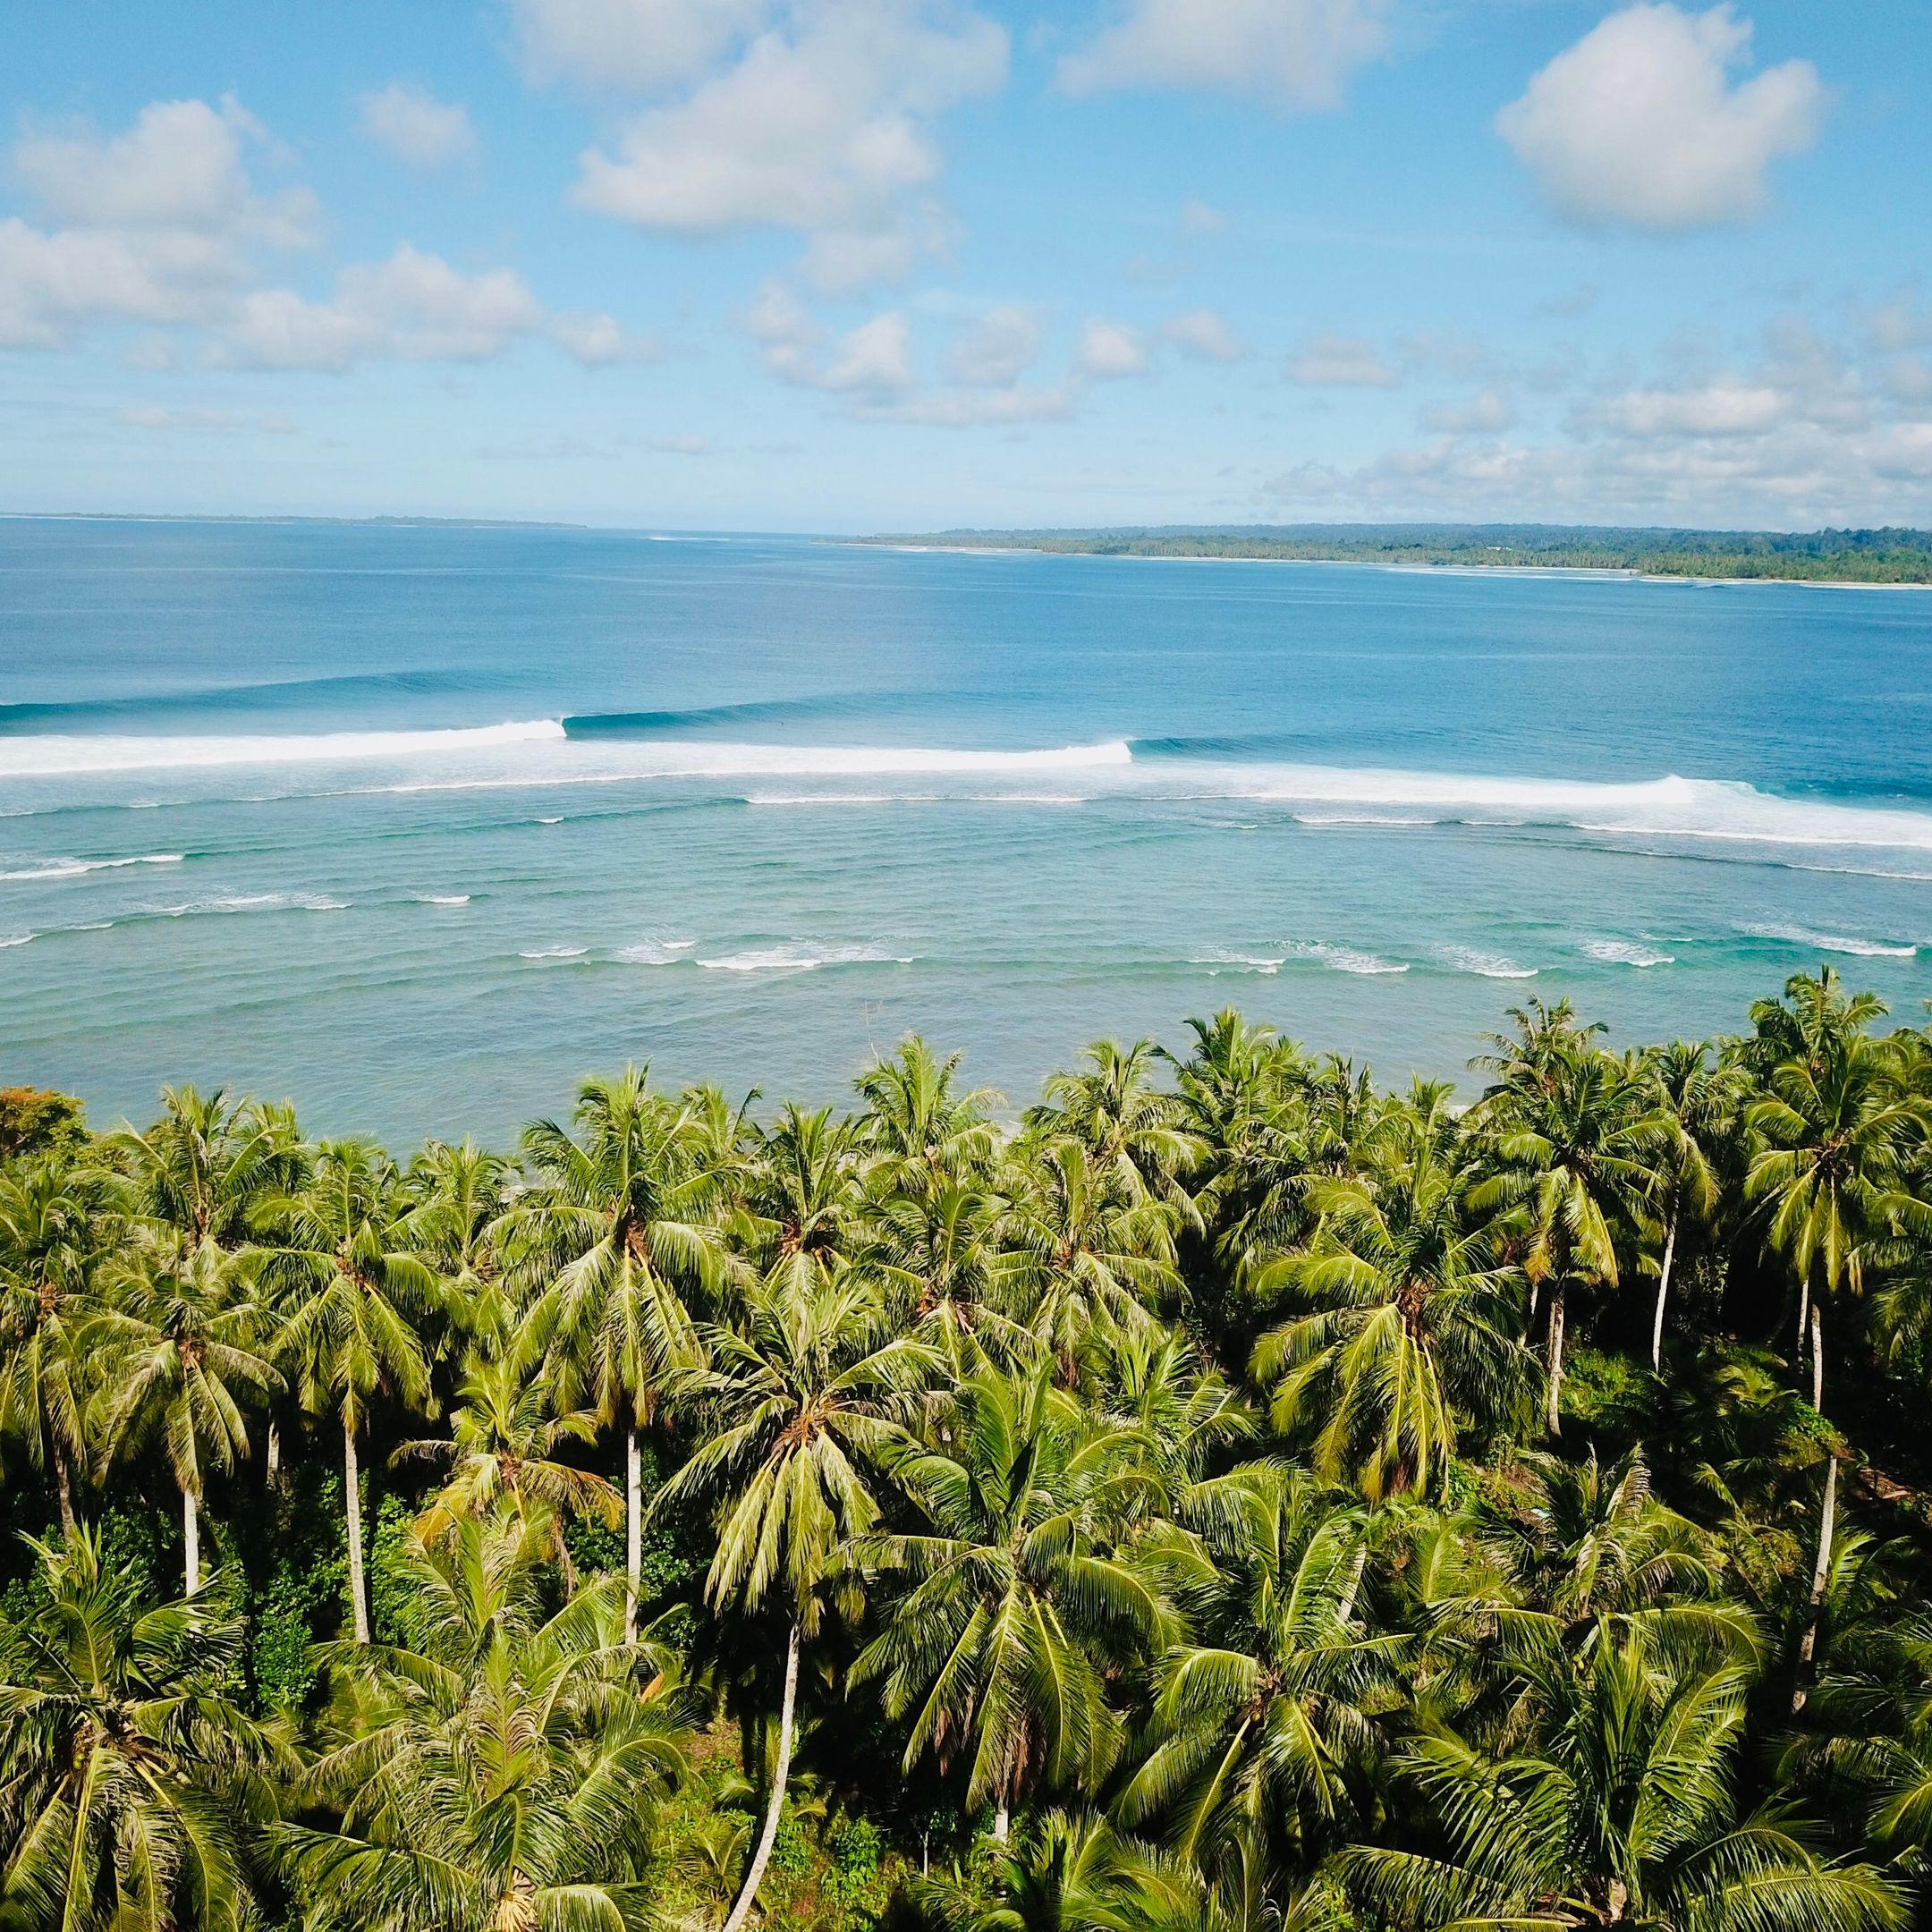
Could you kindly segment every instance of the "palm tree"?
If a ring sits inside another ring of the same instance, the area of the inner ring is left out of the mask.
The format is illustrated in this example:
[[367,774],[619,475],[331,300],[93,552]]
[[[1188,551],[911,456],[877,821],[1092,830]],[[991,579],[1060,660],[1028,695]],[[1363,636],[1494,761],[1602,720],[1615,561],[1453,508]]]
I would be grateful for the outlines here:
[[243,1621],[208,1596],[157,1605],[146,1603],[134,1570],[109,1561],[97,1531],[80,1526],[58,1545],[32,1541],[33,1584],[0,1606],[0,1916],[10,1925],[95,1932],[180,1926],[236,1932],[258,1924],[249,1840],[255,1825],[273,1811],[271,1780],[283,1755],[233,1693],[246,1642]]
[[915,1331],[944,1355],[955,1377],[987,1366],[988,1347],[1006,1360],[1028,1352],[1033,1338],[1010,1314],[1020,1258],[1004,1243],[1006,1205],[1002,1197],[976,1186],[941,1179],[896,1188],[876,1200],[871,1210],[871,1242],[862,1252],[862,1268],[883,1286],[893,1307],[904,1310]]
[[564,1518],[591,1515],[614,1529],[622,1519],[622,1494],[604,1478],[555,1459],[561,1445],[595,1440],[597,1418],[588,1410],[555,1414],[554,1379],[512,1357],[487,1356],[474,1360],[460,1384],[446,1436],[406,1443],[395,1452],[395,1461],[412,1459],[445,1464],[449,1471],[443,1487],[418,1520],[418,1531],[431,1544],[447,1537],[463,1518],[486,1518],[505,1504],[523,1521],[540,1513],[554,1530],[554,1551],[572,1583],[569,1553],[562,1532]]
[[395,1168],[379,1148],[358,1140],[322,1143],[308,1182],[299,1193],[271,1199],[262,1210],[276,1230],[259,1250],[259,1262],[285,1289],[286,1306],[277,1343],[278,1353],[293,1367],[299,1399],[311,1415],[333,1411],[341,1427],[352,1626],[357,1642],[369,1641],[358,1442],[378,1394],[422,1408],[430,1401],[429,1360],[423,1332],[442,1304],[441,1284],[428,1259],[411,1244],[407,1206]]
[[1376,1715],[1399,1707],[1398,1639],[1377,1633],[1362,1612],[1368,1527],[1365,1516],[1300,1472],[1258,1462],[1184,1493],[1179,1515],[1198,1535],[1200,1557],[1185,1596],[1192,1631],[1160,1665],[1150,1716],[1151,1747],[1114,1801],[1114,1818],[1131,1828],[1164,1822],[1164,1840],[1175,1856],[1240,1901],[1241,1923],[1259,1923],[1270,1903],[1271,1878],[1291,1852],[1311,1866],[1358,1818],[1380,1753]]
[[775,1288],[782,1283],[807,1298],[849,1267],[861,1250],[863,1200],[857,1171],[859,1156],[852,1125],[835,1121],[830,1107],[810,1113],[788,1103],[772,1129],[756,1134],[756,1173],[750,1202],[758,1224],[758,1245],[767,1285]]
[[1523,1272],[1546,1302],[1546,1421],[1550,1435],[1559,1434],[1567,1292],[1572,1284],[1593,1284],[1614,1290],[1619,1279],[1615,1224],[1636,1204],[1651,1182],[1655,1150],[1670,1134],[1624,1064],[1589,1042],[1597,1028],[1579,1027],[1565,1002],[1513,1010],[1519,1038],[1497,1037],[1497,1053],[1480,1061],[1500,1075],[1481,1102],[1500,1171],[1492,1187],[1476,1197],[1479,1206],[1512,1206],[1523,1239]]
[[[1746,1173],[1745,1198],[1767,1210],[1767,1240],[1787,1260],[1797,1280],[1800,1348],[1809,1335],[1812,1407],[1822,1414],[1824,1365],[1823,1304],[1827,1299],[1863,1293],[1868,1270],[1881,1261],[1893,1236],[1908,1154],[1922,1144],[1929,1118],[1928,1102],[1905,1083],[1897,1046],[1868,1036],[1864,1027],[1885,1008],[1868,996],[1847,1000],[1828,967],[1814,980],[1800,974],[1787,983],[1785,1007],[1769,1002],[1753,1009],[1761,1039],[1793,1048],[1767,1071],[1765,1092],[1746,1108],[1746,1125],[1757,1147]],[[1830,1566],[1839,1461],[1835,1453],[1827,1460],[1809,1608],[1799,1650],[1793,1710],[1802,1707]]]
[[1272,1386],[1275,1426],[1284,1434],[1313,1422],[1315,1467],[1330,1480],[1352,1474],[1369,1500],[1438,1488],[1453,1464],[1460,1435],[1508,1419],[1529,1385],[1532,1366],[1521,1343],[1521,1277],[1502,1261],[1496,1228],[1470,1211],[1476,1174],[1441,1088],[1424,1088],[1371,1174],[1317,1183],[1308,1197],[1322,1221],[1309,1249],[1269,1264],[1255,1277],[1258,1293],[1286,1292],[1302,1306],[1256,1346],[1250,1371],[1258,1384]]
[[1651,1365],[1659,1370],[1669,1288],[1679,1235],[1683,1225],[1707,1223],[1718,1207],[1721,1191],[1713,1155],[1737,1117],[1742,1086],[1738,1069],[1714,1062],[1707,1043],[1678,1041],[1654,1051],[1644,1063],[1653,1113],[1665,1133],[1656,1161],[1654,1192],[1647,1204],[1663,1234],[1651,1334]]
[[984,1176],[997,1145],[994,1128],[985,1111],[998,1097],[982,1089],[959,1094],[953,1083],[963,1055],[939,1055],[917,1034],[902,1039],[896,1053],[860,1073],[855,1084],[866,1108],[856,1124],[856,1137],[867,1162],[869,1183],[876,1193],[887,1196],[917,1182],[929,1190]]
[[103,1463],[125,1458],[157,1443],[182,1498],[185,1594],[191,1598],[200,1588],[199,1516],[208,1475],[229,1471],[249,1453],[245,1402],[264,1402],[283,1382],[269,1356],[268,1320],[241,1264],[209,1241],[190,1250],[140,1246],[125,1251],[109,1268],[107,1304],[89,1321],[81,1338],[82,1350],[101,1359],[97,1431]]
[[1536,1928],[1622,1924],[1673,1932],[1753,1932],[1764,1927],[1817,1927],[1848,1932],[1903,1924],[1905,1902],[1893,1881],[1870,1865],[1833,1863],[1818,1852],[1818,1835],[1775,1806],[1740,1817],[1735,1789],[1750,1676],[1741,1668],[1674,1671],[1638,1636],[1600,1644],[1580,1675],[1562,1664],[1527,1686],[1543,1707],[1542,1722],[1508,1755],[1493,1755],[1445,1729],[1425,1731],[1398,1762],[1428,1822],[1422,1851],[1357,1844],[1339,1854],[1336,1871],[1359,1901],[1391,1928],[1484,1927]]
[[89,1462],[85,1426],[85,1374],[77,1338],[92,1310],[91,1274],[103,1241],[102,1216],[106,1184],[104,1177],[68,1154],[57,1153],[0,1172],[0,1430],[21,1443],[33,1469],[53,1472],[63,1530],[71,1534],[76,1525],[72,1497],[73,1471]]
[[265,1196],[286,1191],[298,1183],[302,1158],[299,1135],[288,1109],[230,1101],[222,1089],[203,1096],[191,1086],[163,1089],[161,1118],[145,1131],[124,1129],[107,1144],[127,1175],[132,1210],[169,1233],[180,1246],[190,1249],[208,1241],[233,1251],[246,1243],[253,1233],[252,1217]]
[[1125,1047],[1106,1039],[1089,1047],[1080,1071],[1055,1072],[1045,1081],[1045,1103],[1028,1110],[1024,1125],[1034,1138],[1072,1140],[1086,1151],[1096,1169],[1115,1181],[1130,1202],[1159,1199],[1191,1221],[1196,1215],[1182,1182],[1207,1150],[1186,1123],[1186,1110],[1177,1096],[1159,1092],[1148,1079],[1157,1052],[1150,1039]]
[[634,1636],[641,1575],[642,1472],[640,1433],[652,1420],[665,1378],[699,1358],[696,1334],[683,1293],[715,1288],[725,1265],[722,1240],[708,1216],[716,1178],[710,1161],[716,1140],[700,1111],[651,1092],[646,1068],[631,1067],[618,1078],[588,1080],[580,1089],[574,1137],[553,1121],[538,1122],[524,1135],[525,1155],[544,1182],[505,1216],[505,1233],[526,1266],[547,1273],[547,1282],[526,1317],[527,1333],[546,1341],[567,1403],[582,1389],[604,1417],[621,1425],[625,1437],[626,1635]]
[[1105,1689],[1110,1669],[1139,1650],[1146,1654],[1170,1631],[1171,1614],[1152,1583],[1113,1548],[1112,1538],[1157,1491],[1135,1431],[1089,1418],[1053,1384],[1045,1364],[1021,1377],[979,1374],[962,1382],[940,1445],[905,1453],[894,1469],[900,1486],[932,1526],[930,1533],[878,1535],[863,1546],[868,1571],[902,1577],[910,1588],[889,1613],[884,1631],[853,1664],[852,1682],[882,1680],[887,1712],[913,1716],[904,1759],[908,1768],[928,1751],[945,1767],[960,1750],[970,1750],[967,1802],[996,1805],[996,1837],[1005,1840],[1012,1805],[1038,1777],[1056,1787],[1097,1781],[1113,1758],[1119,1729]]
[[762,1833],[724,1932],[738,1932],[756,1898],[777,1831],[790,1767],[801,1645],[819,1625],[822,1590],[852,1539],[871,1530],[879,1516],[869,1471],[903,1440],[902,1420],[939,1361],[927,1343],[894,1331],[877,1298],[857,1281],[785,1268],[748,1294],[741,1328],[710,1327],[704,1337],[712,1366],[677,1377],[676,1392],[703,1408],[713,1432],[654,1500],[653,1512],[721,1496],[716,1548],[705,1582],[708,1601],[755,1611],[772,1598],[780,1603],[788,1626],[777,1751]]
[[468,1333],[492,1347],[499,1343],[520,1310],[499,1249],[499,1224],[507,1203],[512,1168],[504,1157],[481,1148],[467,1137],[456,1145],[431,1140],[411,1162],[402,1186],[410,1205],[402,1224],[411,1244],[424,1253],[446,1284],[445,1297],[453,1318]]
[[302,1923],[322,1932],[597,1932],[653,1924],[648,1872],[654,1809],[684,1766],[682,1707],[658,1652],[622,1640],[622,1594],[612,1583],[589,1586],[554,1615],[545,1615],[543,1564],[551,1526],[508,1513],[491,1520],[464,1518],[445,1546],[404,1548],[403,1641],[395,1647],[338,1645],[326,1654],[336,1691],[328,1735],[298,1795],[341,1809],[338,1829],[285,1823],[273,1835],[302,1909]]

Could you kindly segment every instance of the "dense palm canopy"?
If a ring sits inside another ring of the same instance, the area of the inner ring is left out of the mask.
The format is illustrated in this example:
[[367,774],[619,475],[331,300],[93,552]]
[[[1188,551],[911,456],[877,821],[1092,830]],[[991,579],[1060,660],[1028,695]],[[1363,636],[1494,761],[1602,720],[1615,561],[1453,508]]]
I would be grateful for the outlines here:
[[1753,1007],[1739,1038],[1615,1052],[1563,1003],[1523,1008],[1466,1110],[1444,1086],[1398,1090],[1231,1013],[1193,1022],[1184,1051],[1102,1044],[1017,1117],[918,1038],[861,1074],[849,1112],[656,1089],[640,1070],[584,1083],[569,1122],[536,1123],[512,1153],[436,1141],[402,1163],[364,1140],[308,1141],[289,1108],[176,1089],[151,1127],[93,1137],[57,1096],[69,1132],[0,1158],[0,1932],[282,1927],[302,1932],[934,1928],[942,1932],[1410,1932],[1619,1925],[1673,1932],[1863,1932],[1932,1909],[1932,1038],[1822,972]]

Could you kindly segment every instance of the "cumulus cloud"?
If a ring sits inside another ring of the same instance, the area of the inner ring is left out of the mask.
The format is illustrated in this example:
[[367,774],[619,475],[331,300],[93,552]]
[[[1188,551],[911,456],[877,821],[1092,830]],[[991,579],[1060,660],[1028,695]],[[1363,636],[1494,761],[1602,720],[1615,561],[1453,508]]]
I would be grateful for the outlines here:
[[1778,423],[1792,408],[1792,395],[1771,380],[1746,378],[1728,372],[1690,387],[1638,389],[1621,394],[1601,407],[1597,418],[1636,437],[1649,439],[1674,437],[1732,437],[1760,435]]
[[402,243],[385,262],[351,265],[341,272],[332,298],[318,302],[285,288],[248,292],[218,333],[214,360],[238,369],[343,371],[369,360],[483,362],[501,355],[519,341],[547,337],[589,366],[623,360],[623,334],[612,318],[593,315],[551,318],[521,275],[504,267],[466,275],[441,258]]
[[1491,386],[1462,402],[1431,404],[1421,411],[1422,426],[1439,434],[1454,436],[1496,434],[1512,427],[1516,414],[1506,394]]
[[573,197],[579,205],[647,228],[693,234],[759,226],[862,235],[894,231],[903,224],[906,197],[930,187],[942,169],[932,123],[946,107],[998,87],[1004,77],[1008,44],[1004,28],[970,10],[938,13],[924,0],[820,0],[759,34],[728,64],[681,97],[639,114],[621,131],[613,153],[597,147],[584,152]]
[[1306,386],[1394,388],[1401,378],[1373,343],[1363,338],[1335,333],[1320,333],[1305,337],[1285,360],[1283,372],[1289,381]]
[[361,94],[357,99],[359,123],[363,134],[411,167],[431,172],[475,154],[475,133],[465,106],[442,102],[419,83],[396,80],[382,89]]
[[1203,308],[1175,314],[1161,325],[1159,337],[1197,360],[1224,364],[1240,360],[1250,352],[1216,309]]
[[956,339],[948,352],[947,369],[953,381],[973,387],[1008,387],[1037,360],[1040,347],[1040,326],[1031,310],[1018,305],[1003,305],[988,310],[973,327]]
[[1670,4],[1642,4],[1614,13],[1536,74],[1523,95],[1497,114],[1496,130],[1533,173],[1545,199],[1556,213],[1586,225],[1621,224],[1658,232],[1678,232],[1750,219],[1764,207],[1770,164],[1811,147],[1826,108],[1826,90],[1812,63],[1796,58],[1734,81],[1734,72],[1749,64],[1752,28],[1725,4],[1692,15]]
[[1100,380],[1119,380],[1144,375],[1149,367],[1147,348],[1139,333],[1120,323],[1095,316],[1082,325],[1073,362],[1078,374]]
[[1057,71],[1061,85],[1076,93],[1125,88],[1205,90],[1258,97],[1285,111],[1335,107],[1352,72],[1385,51],[1389,0],[1128,0],[1088,44],[1065,56]]
[[525,72],[542,84],[567,78],[592,88],[652,93],[695,78],[742,37],[766,26],[776,10],[773,0],[509,0],[513,32]]

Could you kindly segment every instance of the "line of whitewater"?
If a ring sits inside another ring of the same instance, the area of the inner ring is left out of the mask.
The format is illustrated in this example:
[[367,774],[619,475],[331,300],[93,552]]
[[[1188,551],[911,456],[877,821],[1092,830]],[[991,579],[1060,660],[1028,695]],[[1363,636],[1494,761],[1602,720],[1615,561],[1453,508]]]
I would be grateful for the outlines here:
[[1618,782],[1319,766],[1253,757],[1174,755],[1158,741],[1109,741],[1044,749],[992,750],[931,746],[802,744],[572,733],[557,718],[456,729],[235,736],[104,736],[32,734],[0,739],[0,784],[170,772],[332,768],[329,788],[377,793],[460,791],[693,780],[727,783],[780,778],[823,785],[821,792],[733,793],[760,803],[874,805],[919,801],[995,801],[984,787],[1020,780],[1039,802],[1071,803],[1125,794],[1172,801],[1235,800],[1277,807],[1310,827],[1391,829],[1445,824],[1560,826],[1595,835],[1932,852],[1932,813],[1890,803],[1859,804],[1779,796],[1740,781],[1673,776]]

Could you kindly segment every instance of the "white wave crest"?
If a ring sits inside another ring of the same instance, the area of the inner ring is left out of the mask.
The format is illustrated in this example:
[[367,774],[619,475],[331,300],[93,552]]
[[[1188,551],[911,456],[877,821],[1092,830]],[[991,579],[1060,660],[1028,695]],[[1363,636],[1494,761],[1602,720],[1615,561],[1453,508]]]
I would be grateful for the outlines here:
[[1206,967],[1213,976],[1224,972],[1251,972],[1267,976],[1276,975],[1286,955],[1246,954],[1221,949],[1216,949],[1207,953],[1191,955],[1189,963]]
[[1830,952],[1852,956],[1911,959],[1917,955],[1918,945],[1821,932],[1798,926],[1755,925],[1738,928],[1749,936],[1767,938],[1803,949]]
[[274,892],[250,894],[224,894],[149,909],[157,917],[188,918],[208,915],[227,915],[259,911],[300,911],[317,912],[330,912],[349,910],[352,902],[323,894]]
[[30,932],[14,936],[0,936],[0,950],[13,949],[29,945],[40,936],[36,933]]
[[471,895],[467,894],[419,894],[412,896],[420,903],[442,907],[456,907],[470,904]]
[[526,950],[520,953],[520,958],[532,962],[565,961],[584,957],[589,950],[586,946],[579,945],[559,945]]
[[704,969],[741,973],[793,973],[815,970],[823,966],[863,963],[892,963],[904,966],[913,963],[915,955],[896,953],[875,945],[822,945],[809,942],[789,942],[699,961]]
[[646,940],[615,950],[613,958],[625,963],[655,966],[674,964],[696,945],[696,940]]
[[1299,942],[1287,948],[1291,955],[1317,961],[1328,969],[1360,976],[1377,977],[1406,973],[1410,969],[1407,962],[1392,962],[1361,950],[1322,942]]
[[52,860],[37,868],[0,872],[0,881],[12,882],[51,881],[80,877],[98,871],[117,869],[138,866],[164,866],[182,863],[185,855],[176,852],[97,860],[64,859]]
[[565,731],[558,720],[537,720],[442,731],[376,731],[275,735],[188,736],[26,735],[0,741],[0,778],[52,776],[162,769],[340,762],[470,753],[536,741],[563,741]]
[[1606,963],[1620,963],[1640,969],[1674,963],[1674,956],[1641,943],[1606,937],[1585,940],[1582,950],[1589,957]]
[[1504,979],[1522,979],[1537,977],[1538,968],[1523,966],[1505,956],[1463,946],[1449,945],[1436,947],[1436,955],[1445,964],[1456,970],[1487,978]]

